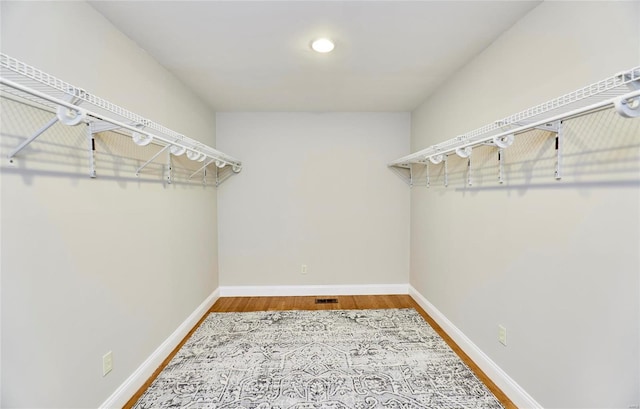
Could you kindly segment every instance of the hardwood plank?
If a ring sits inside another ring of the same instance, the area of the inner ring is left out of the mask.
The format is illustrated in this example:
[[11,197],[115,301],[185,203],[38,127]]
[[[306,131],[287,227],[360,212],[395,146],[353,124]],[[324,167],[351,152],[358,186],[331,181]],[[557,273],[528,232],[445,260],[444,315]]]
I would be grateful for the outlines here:
[[[154,373],[127,403],[124,408],[131,408],[169,362],[195,330],[207,316],[209,312],[237,312],[283,310],[316,310],[339,309],[374,309],[397,308],[414,308],[425,320],[445,341],[460,358],[491,391],[506,409],[518,409],[515,405],[482,371],[442,329],[409,295],[357,295],[355,296],[324,296],[320,297],[310,296],[282,297],[232,297],[220,298],[201,319],[198,323],[172,352]],[[337,298],[339,303],[321,304],[315,303],[315,298]]]
[[350,310],[351,309],[356,309],[356,304],[353,296],[342,296],[338,297],[339,303],[339,307],[337,308]]

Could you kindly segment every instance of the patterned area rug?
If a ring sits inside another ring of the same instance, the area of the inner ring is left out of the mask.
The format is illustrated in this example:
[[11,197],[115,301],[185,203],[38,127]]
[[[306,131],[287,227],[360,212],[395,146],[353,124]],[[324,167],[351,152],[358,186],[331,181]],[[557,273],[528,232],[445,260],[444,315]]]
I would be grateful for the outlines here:
[[248,313],[211,313],[137,402],[134,408],[164,408],[169,407],[227,409],[368,409],[461,408],[503,408],[499,402],[416,311],[412,309],[370,310],[275,311]]

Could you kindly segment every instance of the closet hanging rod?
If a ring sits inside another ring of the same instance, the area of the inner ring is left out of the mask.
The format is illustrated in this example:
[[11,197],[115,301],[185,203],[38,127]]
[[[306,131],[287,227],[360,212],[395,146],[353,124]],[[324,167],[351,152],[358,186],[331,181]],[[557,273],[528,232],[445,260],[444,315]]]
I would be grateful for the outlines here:
[[[2,91],[20,98],[31,103],[50,108],[63,107],[76,112],[81,112],[87,117],[82,121],[95,124],[100,122],[112,125],[103,128],[103,130],[110,130],[118,128],[126,129],[132,133],[131,137],[136,134],[148,136],[162,146],[167,145],[176,146],[212,159],[218,164],[229,165],[237,173],[242,169],[242,163],[233,157],[174,131],[160,124],[154,122],[54,77],[5,54],[0,53],[0,82],[3,86]],[[81,103],[91,105],[92,109],[77,106]],[[71,101],[66,101],[60,97],[67,98]]]
[[[609,108],[614,106],[623,117],[635,117],[640,115],[640,66],[618,74],[599,82],[508,117],[451,139],[403,157],[389,163],[388,167],[410,168],[411,164],[423,164],[431,157],[450,154],[459,149],[484,145],[503,137],[525,132],[529,130],[567,119]],[[562,108],[566,108],[579,102],[597,97],[606,97],[612,93],[617,96],[552,115]],[[550,115],[539,119],[545,113]]]

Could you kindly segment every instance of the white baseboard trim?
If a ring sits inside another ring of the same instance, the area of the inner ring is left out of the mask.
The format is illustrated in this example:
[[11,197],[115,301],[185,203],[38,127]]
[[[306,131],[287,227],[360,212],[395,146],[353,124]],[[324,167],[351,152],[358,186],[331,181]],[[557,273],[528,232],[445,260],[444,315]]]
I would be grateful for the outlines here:
[[122,408],[127,402],[149,378],[153,373],[162,363],[198,322],[217,300],[220,296],[219,287],[201,303],[191,315],[151,354],[100,406],[100,408]]
[[370,295],[393,294],[408,294],[409,287],[408,284],[372,284],[368,285],[319,285],[297,286],[220,286],[220,297],[249,296],[312,296],[319,295],[323,296],[330,295]]
[[516,406],[522,409],[542,409],[543,407],[493,361],[460,330],[450,321],[432,304],[413,287],[409,284],[409,294],[442,328],[456,343],[481,369],[513,402]]

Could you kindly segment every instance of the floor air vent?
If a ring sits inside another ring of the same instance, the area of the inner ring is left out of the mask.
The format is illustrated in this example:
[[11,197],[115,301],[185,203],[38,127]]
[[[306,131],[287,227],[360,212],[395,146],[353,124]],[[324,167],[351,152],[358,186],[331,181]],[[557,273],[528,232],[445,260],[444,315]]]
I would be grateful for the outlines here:
[[315,301],[316,304],[323,304],[334,303],[338,303],[338,302],[337,298],[316,298]]

